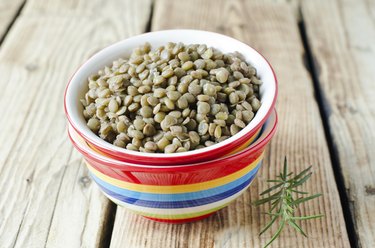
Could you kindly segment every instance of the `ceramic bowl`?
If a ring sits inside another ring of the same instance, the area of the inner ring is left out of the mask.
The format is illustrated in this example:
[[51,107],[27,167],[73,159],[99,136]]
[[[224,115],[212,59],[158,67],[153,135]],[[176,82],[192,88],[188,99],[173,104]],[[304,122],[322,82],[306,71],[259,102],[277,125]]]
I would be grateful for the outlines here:
[[73,128],[69,126],[69,135],[74,145],[84,156],[91,176],[106,196],[117,204],[145,217],[158,221],[174,223],[188,222],[204,218],[226,206],[244,192],[253,180],[261,165],[265,148],[270,141],[276,130],[277,122],[277,116],[275,110],[265,124],[259,137],[248,147],[234,154],[221,158],[209,161],[184,165],[168,166],[157,166],[127,163],[107,157],[90,146]]
[[[195,30],[166,30],[164,31],[152,32],[132,37],[114,44],[102,50],[93,56],[80,67],[73,76],[67,86],[64,98],[64,103],[66,115],[70,124],[79,135],[92,146],[106,155],[122,161],[134,163],[160,165],[165,165],[188,164],[196,162],[207,161],[232,153],[240,147],[246,147],[249,140],[256,135],[273,110],[277,94],[277,81],[272,68],[265,58],[255,50],[249,46],[235,39],[219,34],[210,32]],[[80,102],[88,88],[87,81],[88,76],[97,72],[97,71],[120,57],[125,57],[129,56],[132,50],[145,42],[149,42],[153,48],[164,45],[168,42],[182,42],[186,44],[203,43],[216,48],[224,53],[228,53],[238,51],[244,56],[247,61],[257,69],[257,73],[263,82],[260,88],[261,101],[262,105],[251,122],[245,128],[235,135],[226,140],[212,146],[196,150],[179,153],[169,154],[162,154],[148,153],[132,151],[115,146],[101,139],[87,127],[86,122],[82,114],[83,108]]]

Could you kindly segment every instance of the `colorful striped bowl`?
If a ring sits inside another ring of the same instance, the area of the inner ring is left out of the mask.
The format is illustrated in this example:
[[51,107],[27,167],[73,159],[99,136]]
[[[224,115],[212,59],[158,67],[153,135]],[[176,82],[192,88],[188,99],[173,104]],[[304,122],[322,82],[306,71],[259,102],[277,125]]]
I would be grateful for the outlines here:
[[[232,153],[241,146],[246,147],[248,142],[252,137],[256,137],[257,133],[271,114],[275,104],[277,95],[277,82],[275,74],[271,66],[268,62],[259,52],[247,45],[230,37],[220,34],[205,31],[195,30],[165,30],[163,31],[151,32],[129,38],[114,44],[102,50],[93,56],[80,67],[73,76],[67,86],[64,98],[64,105],[67,118],[70,124],[81,137],[93,147],[110,157],[126,162],[156,165],[165,165],[188,164],[207,161]],[[183,42],[186,44],[199,44],[203,43],[216,48],[225,53],[239,51],[245,58],[250,63],[257,69],[257,73],[261,78],[263,82],[260,88],[260,92],[262,105],[255,115],[253,120],[242,130],[228,139],[211,146],[196,150],[173,154],[137,152],[115,146],[101,139],[87,127],[86,122],[82,113],[83,110],[80,101],[87,90],[87,77],[122,56],[129,56],[132,50],[145,42],[149,42],[154,47],[158,47],[169,42]]]
[[234,154],[218,159],[205,162],[186,165],[164,166],[158,166],[135,164],[124,162],[107,157],[93,149],[77,134],[73,128],[69,126],[69,135],[74,145],[84,156],[91,176],[106,196],[117,204],[145,217],[153,220],[172,223],[179,223],[192,221],[204,218],[226,206],[244,192],[253,180],[261,165],[265,148],[276,131],[277,121],[277,116],[275,110],[265,124],[259,137],[248,147]]

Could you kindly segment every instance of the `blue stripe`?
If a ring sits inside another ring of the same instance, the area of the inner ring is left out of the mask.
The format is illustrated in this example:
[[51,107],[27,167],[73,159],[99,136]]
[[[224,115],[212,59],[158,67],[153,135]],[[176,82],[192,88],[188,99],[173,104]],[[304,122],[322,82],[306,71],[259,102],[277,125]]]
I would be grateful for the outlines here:
[[216,187],[211,189],[193,192],[186,193],[170,194],[164,194],[146,193],[134,191],[129,190],[120,188],[106,182],[100,179],[91,173],[90,174],[94,181],[102,188],[112,192],[116,194],[125,196],[129,198],[133,198],[142,200],[159,201],[159,202],[164,201],[168,202],[169,201],[180,201],[193,200],[199,198],[210,197],[208,196],[216,195],[222,193],[231,188],[233,188],[246,181],[257,172],[260,167],[262,162],[259,162],[257,166],[247,174],[240,178],[227,184]]
[[265,124],[262,126],[260,131],[255,139],[251,142],[249,146],[258,140],[258,139],[263,133],[265,129],[267,124],[269,121],[267,120]]
[[192,200],[180,201],[167,202],[151,201],[141,200],[133,198],[129,198],[112,192],[106,189],[102,188],[103,191],[113,197],[123,202],[144,207],[155,208],[169,209],[178,208],[185,208],[199,206],[208,204],[219,201],[223,199],[227,198],[235,194],[240,191],[247,186],[248,186],[255,176],[255,174],[247,180],[241,184],[236,187],[229,190],[225,192],[215,195],[209,197]]

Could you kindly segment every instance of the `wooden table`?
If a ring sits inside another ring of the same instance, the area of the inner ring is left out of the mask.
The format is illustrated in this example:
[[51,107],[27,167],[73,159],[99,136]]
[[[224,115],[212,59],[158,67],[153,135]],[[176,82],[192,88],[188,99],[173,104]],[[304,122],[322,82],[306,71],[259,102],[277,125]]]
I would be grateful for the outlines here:
[[[264,1],[194,0],[107,0],[0,0],[0,128],[0,247],[201,247],[261,247],[270,237],[270,233],[258,237],[259,230],[269,219],[260,213],[266,208],[255,208],[250,205],[267,186],[265,180],[279,173],[285,154],[293,171],[299,171],[311,164],[315,173],[305,189],[314,193],[322,192],[324,196],[302,206],[300,214],[326,213],[324,218],[301,224],[310,236],[305,238],[288,228],[272,247],[375,247],[375,97],[375,0],[268,0]],[[234,203],[205,220],[190,224],[174,225],[156,223],[142,218],[112,204],[103,196],[89,178],[80,154],[74,150],[68,139],[62,101],[65,85],[76,68],[95,52],[112,43],[143,32],[171,28],[191,28],[209,30],[229,35],[247,43],[263,53],[273,65],[279,80],[279,96],[277,106],[280,119],[278,132],[267,151],[262,169],[252,186]]]

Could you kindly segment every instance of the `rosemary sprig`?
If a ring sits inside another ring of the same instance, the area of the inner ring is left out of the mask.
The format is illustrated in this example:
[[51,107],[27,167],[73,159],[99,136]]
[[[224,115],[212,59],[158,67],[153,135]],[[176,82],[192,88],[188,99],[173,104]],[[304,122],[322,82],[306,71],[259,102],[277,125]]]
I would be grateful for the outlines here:
[[[259,235],[261,235],[269,229],[275,222],[279,223],[278,229],[272,237],[270,241],[264,246],[267,247],[280,235],[283,229],[287,224],[291,226],[300,233],[306,237],[308,236],[306,234],[302,229],[295,221],[317,219],[324,216],[321,214],[306,216],[295,216],[298,205],[323,195],[321,194],[307,195],[310,193],[297,190],[296,188],[300,186],[308,180],[312,176],[311,166],[301,172],[294,177],[293,172],[288,172],[287,163],[287,158],[285,157],[283,170],[275,180],[267,180],[267,182],[276,184],[259,194],[265,198],[263,198],[256,201],[254,205],[258,206],[263,204],[270,203],[271,207],[265,214],[270,216],[271,220],[261,231]],[[299,195],[306,195],[303,197],[296,197]]]

